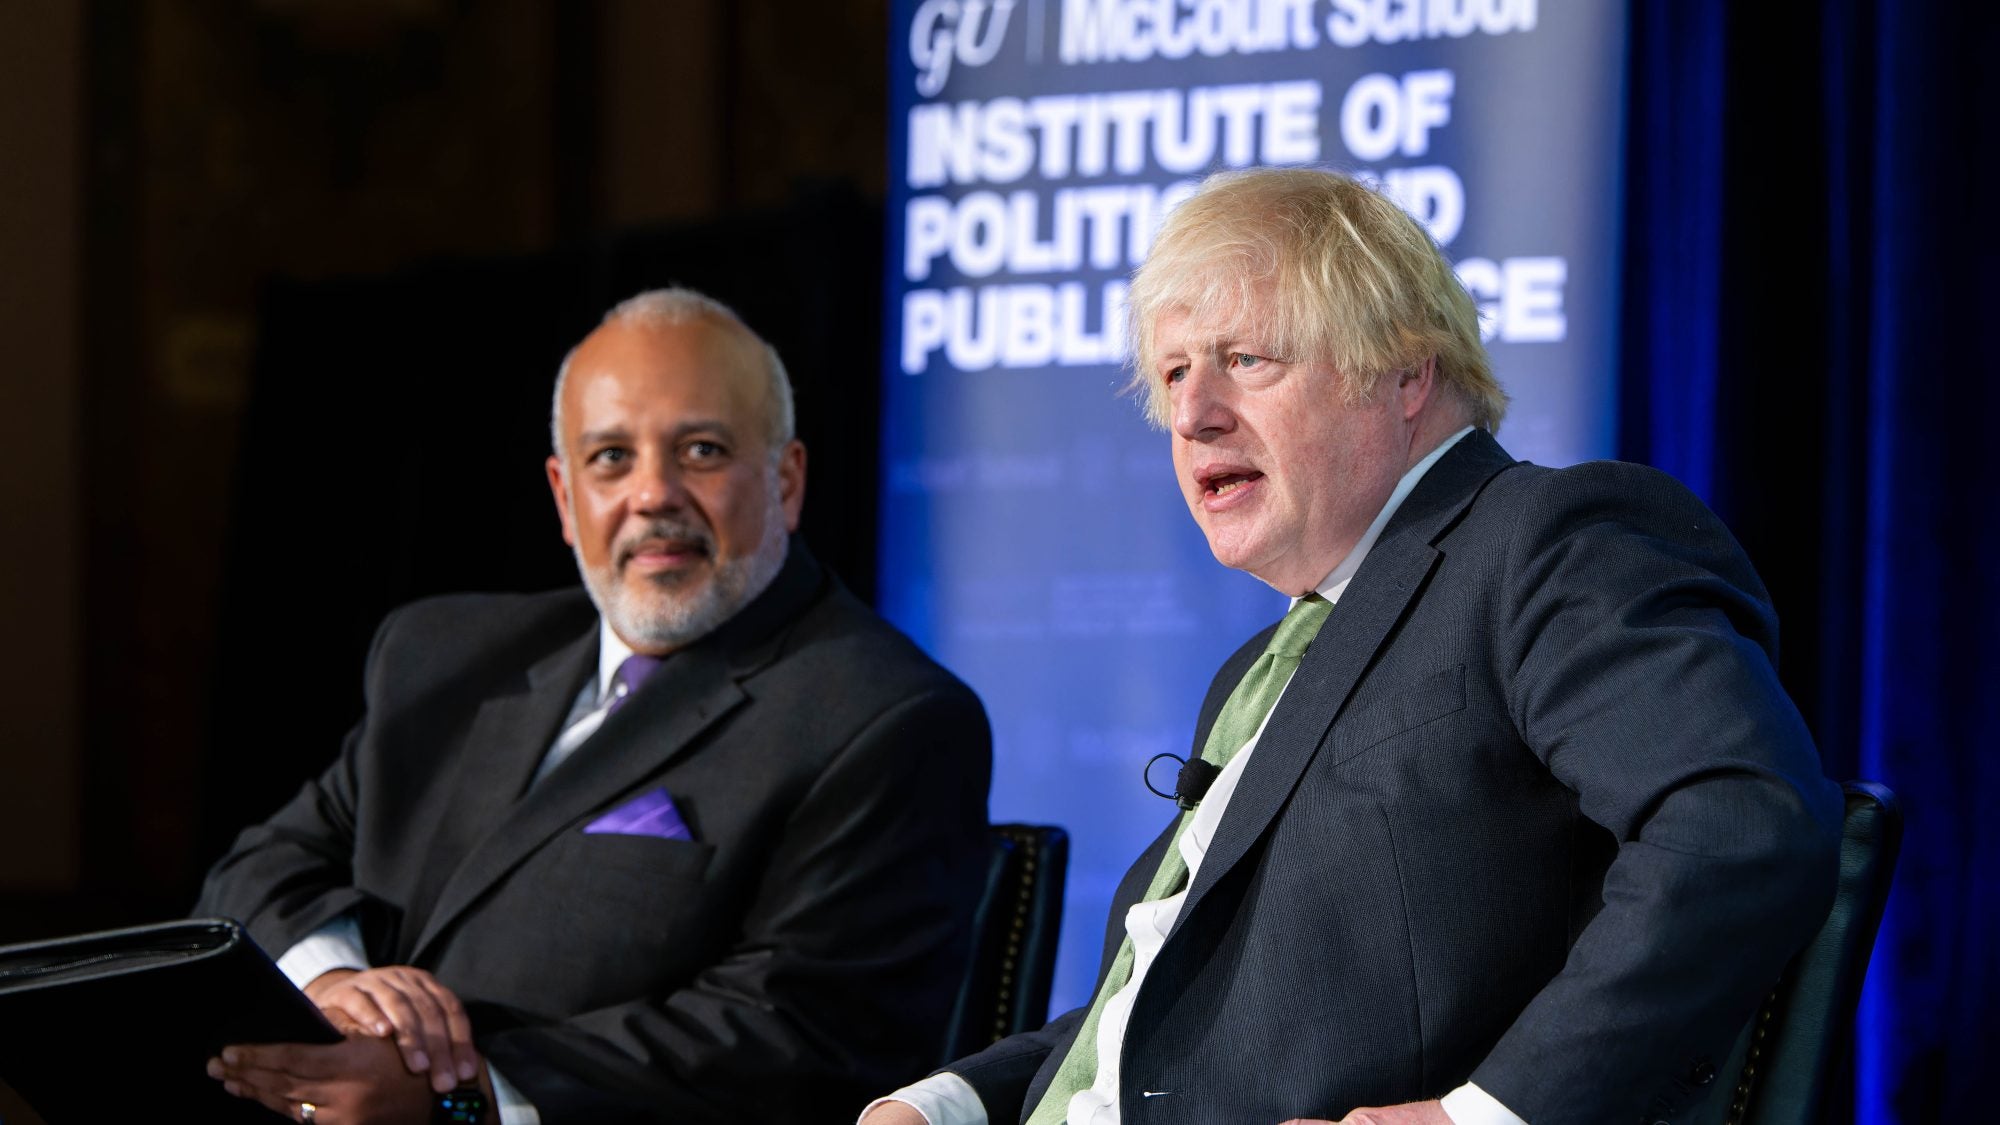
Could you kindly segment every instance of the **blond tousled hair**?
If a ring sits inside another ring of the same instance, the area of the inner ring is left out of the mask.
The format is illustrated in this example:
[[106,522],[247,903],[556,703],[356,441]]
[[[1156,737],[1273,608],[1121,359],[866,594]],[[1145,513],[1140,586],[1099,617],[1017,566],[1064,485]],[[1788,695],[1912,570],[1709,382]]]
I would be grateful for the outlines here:
[[1477,312],[1469,295],[1427,231],[1396,203],[1348,175],[1315,169],[1254,169],[1216,174],[1169,214],[1132,282],[1128,301],[1133,389],[1144,389],[1147,418],[1164,429],[1170,419],[1165,386],[1155,374],[1153,329],[1162,313],[1178,309],[1199,320],[1231,315],[1285,359],[1324,361],[1340,374],[1344,396],[1350,405],[1368,401],[1383,378],[1436,358],[1438,383],[1464,405],[1472,425],[1495,431],[1508,404],[1480,339]]

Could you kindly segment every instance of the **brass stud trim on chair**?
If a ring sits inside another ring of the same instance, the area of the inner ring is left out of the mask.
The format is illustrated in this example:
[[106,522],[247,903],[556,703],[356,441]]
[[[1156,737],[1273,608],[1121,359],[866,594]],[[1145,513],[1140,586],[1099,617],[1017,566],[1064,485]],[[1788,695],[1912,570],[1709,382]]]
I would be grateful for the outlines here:
[[1768,995],[1757,1016],[1757,1025],[1752,1034],[1745,1061],[1725,1119],[1725,1125],[1742,1125],[1755,1087],[1759,1064],[1763,1054],[1763,1043],[1767,1036],[1768,1026],[1774,1017],[1779,994],[1774,990]]
[[1009,1034],[1015,1002],[1014,982],[1032,898],[1029,888],[1033,886],[1037,864],[1031,849],[1022,857],[1024,878],[1015,899],[1006,949],[999,976],[1000,984],[993,1014],[992,1039],[995,1043]]

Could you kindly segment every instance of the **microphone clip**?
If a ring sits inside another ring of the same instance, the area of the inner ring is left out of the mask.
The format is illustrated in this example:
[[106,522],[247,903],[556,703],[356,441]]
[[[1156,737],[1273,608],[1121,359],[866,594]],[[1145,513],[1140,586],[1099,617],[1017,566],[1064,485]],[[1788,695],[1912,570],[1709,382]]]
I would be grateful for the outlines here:
[[[1162,798],[1175,800],[1178,807],[1185,812],[1195,809],[1207,792],[1220,772],[1221,768],[1199,757],[1185,759],[1170,753],[1159,753],[1150,758],[1142,774],[1142,780],[1150,792]],[[1181,764],[1172,793],[1163,792],[1150,781],[1150,769],[1163,757]]]

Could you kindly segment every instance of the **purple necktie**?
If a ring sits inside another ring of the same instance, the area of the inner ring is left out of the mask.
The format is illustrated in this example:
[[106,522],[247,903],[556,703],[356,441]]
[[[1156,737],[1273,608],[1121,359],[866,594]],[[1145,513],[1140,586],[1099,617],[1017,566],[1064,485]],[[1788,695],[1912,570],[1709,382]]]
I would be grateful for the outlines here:
[[614,673],[614,680],[624,689],[616,693],[606,709],[606,715],[614,713],[626,703],[631,697],[662,664],[662,658],[634,653],[623,661]]

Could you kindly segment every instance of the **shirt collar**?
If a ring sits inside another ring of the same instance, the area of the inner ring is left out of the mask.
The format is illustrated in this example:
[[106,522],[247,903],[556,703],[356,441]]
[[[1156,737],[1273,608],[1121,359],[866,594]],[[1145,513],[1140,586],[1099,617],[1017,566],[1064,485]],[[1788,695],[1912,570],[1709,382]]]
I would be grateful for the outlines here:
[[1439,459],[1474,428],[1466,426],[1447,438],[1403,475],[1380,511],[1349,553],[1316,588],[1316,592],[1330,603],[1336,603],[1387,524],[1420,480]]

